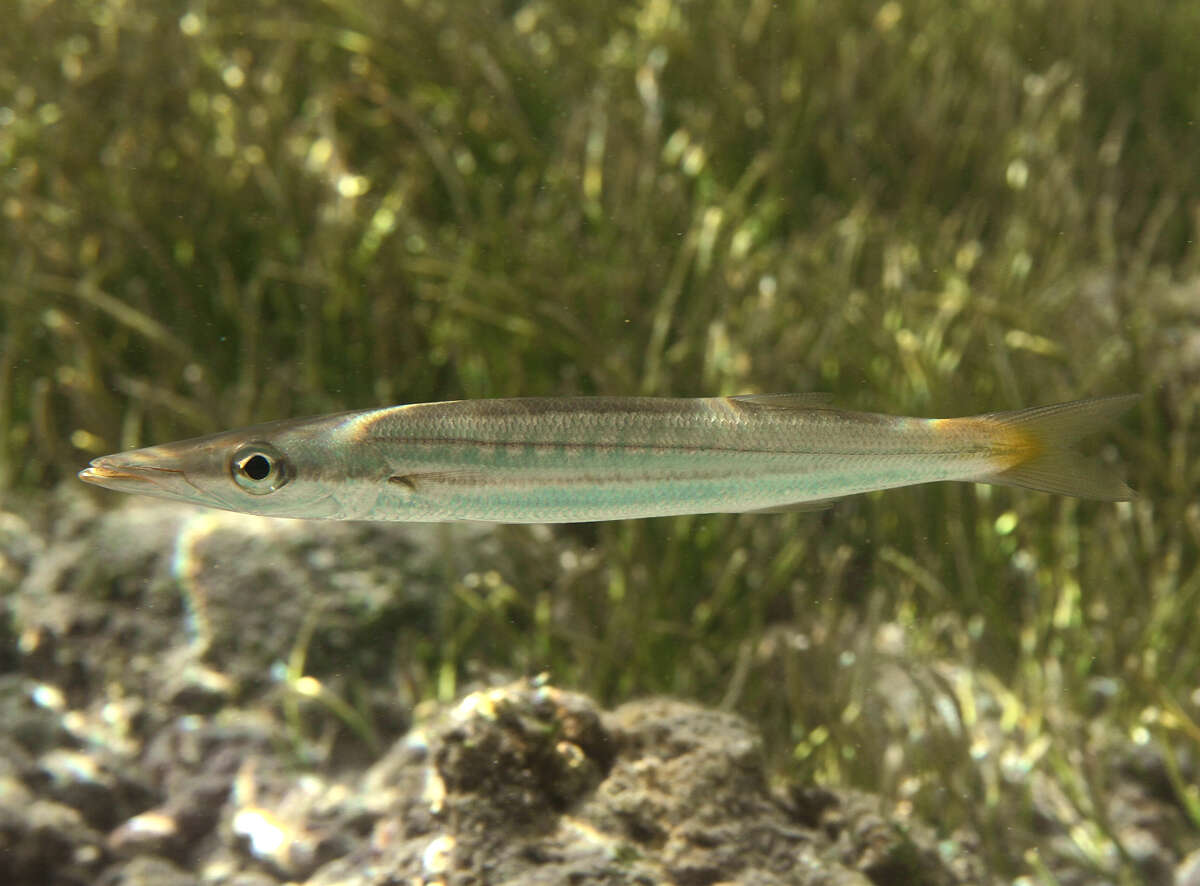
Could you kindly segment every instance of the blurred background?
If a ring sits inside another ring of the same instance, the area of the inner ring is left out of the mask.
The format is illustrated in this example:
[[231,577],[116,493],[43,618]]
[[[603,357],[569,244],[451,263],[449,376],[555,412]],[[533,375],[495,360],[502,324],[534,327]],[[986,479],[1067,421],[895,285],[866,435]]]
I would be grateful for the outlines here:
[[665,692],[739,712],[761,728],[779,774],[877,791],[947,830],[969,823],[1001,871],[1042,871],[1045,808],[1058,809],[1068,848],[1100,872],[1129,870],[1134,847],[1106,810],[1117,760],[1149,748],[1182,831],[1200,829],[1200,557],[1200,125],[1200,5],[1191,2],[768,0],[531,0],[288,0],[14,0],[0,29],[0,486],[10,509],[58,487],[97,454],[283,417],[434,399],[575,394],[699,395],[825,390],[844,408],[926,416],[964,415],[1105,394],[1142,392],[1139,408],[1093,448],[1142,493],[1135,503],[1098,504],[1009,489],[940,485],[858,497],[823,514],[714,516],[566,527],[496,529],[514,566],[448,574],[438,635],[406,652],[412,698],[452,697],[474,675],[539,673],[610,703]]

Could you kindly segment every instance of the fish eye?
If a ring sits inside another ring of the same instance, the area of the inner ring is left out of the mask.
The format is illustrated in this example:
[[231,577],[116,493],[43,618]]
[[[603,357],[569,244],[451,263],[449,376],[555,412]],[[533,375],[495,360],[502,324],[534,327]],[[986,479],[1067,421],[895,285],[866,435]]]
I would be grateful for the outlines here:
[[230,473],[235,483],[242,489],[252,494],[261,495],[273,492],[285,485],[291,478],[290,465],[284,456],[271,445],[260,442],[244,445],[236,451],[230,460]]

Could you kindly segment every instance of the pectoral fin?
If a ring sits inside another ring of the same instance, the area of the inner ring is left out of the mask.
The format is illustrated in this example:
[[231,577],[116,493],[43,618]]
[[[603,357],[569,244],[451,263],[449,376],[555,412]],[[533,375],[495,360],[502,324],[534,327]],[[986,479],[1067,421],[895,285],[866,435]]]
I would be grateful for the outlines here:
[[482,485],[485,481],[485,476],[482,472],[469,470],[450,470],[446,471],[436,471],[414,472],[389,476],[387,482],[392,485],[404,489],[414,494],[435,491],[440,488],[468,485]]

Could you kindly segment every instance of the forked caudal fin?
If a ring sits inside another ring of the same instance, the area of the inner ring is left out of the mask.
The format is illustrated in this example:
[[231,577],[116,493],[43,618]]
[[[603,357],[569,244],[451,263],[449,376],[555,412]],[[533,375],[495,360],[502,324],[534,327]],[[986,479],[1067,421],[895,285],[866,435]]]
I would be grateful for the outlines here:
[[1075,451],[1072,444],[1112,423],[1135,403],[1139,395],[1120,395],[983,415],[978,418],[999,424],[1012,433],[1013,448],[1024,459],[1006,470],[980,478],[980,482],[1021,487],[1082,498],[1117,501],[1134,499],[1136,495],[1112,468]]

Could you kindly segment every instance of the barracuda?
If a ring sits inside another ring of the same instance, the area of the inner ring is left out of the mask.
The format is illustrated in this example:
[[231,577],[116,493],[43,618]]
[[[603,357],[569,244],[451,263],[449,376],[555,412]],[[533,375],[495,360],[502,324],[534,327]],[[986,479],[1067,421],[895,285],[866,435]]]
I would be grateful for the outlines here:
[[101,487],[254,514],[297,518],[396,521],[578,522],[716,512],[772,511],[811,507],[846,495],[937,481],[962,481],[1020,486],[1054,493],[1104,500],[1132,499],[1134,493],[1109,469],[1074,452],[1070,444],[1116,419],[1137,397],[1119,396],[954,419],[923,419],[830,409],[823,395],[786,394],[696,399],[620,398],[535,398],[427,403],[283,421],[96,458],[78,476]]

